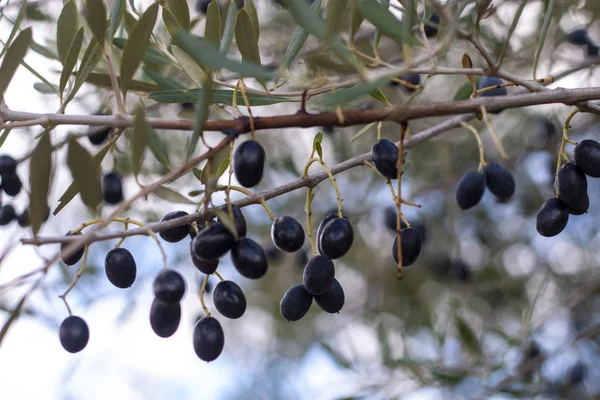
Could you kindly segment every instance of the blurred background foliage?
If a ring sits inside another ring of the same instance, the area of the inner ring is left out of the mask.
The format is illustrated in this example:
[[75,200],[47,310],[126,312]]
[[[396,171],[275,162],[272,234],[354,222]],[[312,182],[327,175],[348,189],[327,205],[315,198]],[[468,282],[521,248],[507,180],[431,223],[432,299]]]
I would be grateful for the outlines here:
[[[355,240],[351,251],[336,263],[336,276],[346,292],[346,303],[340,315],[327,315],[314,306],[305,318],[295,323],[285,322],[279,313],[279,302],[286,289],[300,281],[309,248],[292,255],[280,253],[270,242],[270,221],[259,205],[244,208],[251,237],[263,244],[269,257],[270,272],[260,281],[250,281],[237,276],[227,257],[222,261],[221,274],[242,284],[250,308],[239,321],[220,319],[227,335],[224,355],[209,368],[222,363],[236,380],[214,398],[230,399],[387,398],[501,398],[583,398],[600,396],[599,373],[600,276],[598,270],[600,184],[589,178],[590,210],[585,216],[574,217],[558,238],[543,238],[536,233],[534,218],[543,201],[553,195],[553,175],[563,122],[570,110],[564,104],[507,110],[490,117],[510,158],[500,159],[484,123],[473,121],[484,140],[486,159],[500,162],[514,173],[518,189],[510,201],[500,204],[489,192],[478,206],[464,213],[455,203],[454,188],[461,175],[478,167],[477,143],[466,129],[453,129],[408,151],[409,167],[403,181],[403,197],[422,205],[420,209],[405,207],[406,217],[424,236],[424,249],[417,263],[406,269],[403,281],[395,280],[395,265],[391,256],[395,211],[386,183],[366,168],[354,168],[336,177],[344,199],[344,211],[354,226]],[[550,87],[597,87],[600,80],[593,62],[581,48],[565,42],[565,33],[582,25],[597,42],[600,38],[600,8],[595,0],[528,1],[501,68],[528,79],[548,3],[554,3],[554,11],[538,69],[538,77],[552,76],[585,64]],[[137,284],[125,293],[108,286],[103,271],[103,256],[114,243],[93,243],[90,262],[75,292],[74,309],[82,316],[98,302],[102,303],[102,313],[124,325],[135,325],[126,340],[135,340],[134,331],[151,329],[130,316],[136,312],[147,313],[150,305],[150,281],[161,268],[159,253],[149,238],[130,238],[125,243],[141,266]],[[375,129],[351,143],[350,139],[361,127],[260,131],[256,137],[267,150],[268,168],[258,189],[266,189],[297,179],[310,153],[314,134],[322,129],[324,158],[330,166],[371,150]],[[288,13],[268,0],[256,0],[261,26],[260,48],[263,65],[278,65],[296,25]],[[57,295],[67,287],[77,271],[58,264],[31,300],[23,318],[37,318],[56,330],[66,313]],[[391,104],[449,102],[467,79],[459,75],[422,76],[422,90],[412,95],[394,85],[380,88]],[[191,264],[187,242],[168,246],[169,264],[184,273],[188,284],[183,323],[187,332],[202,312],[197,297],[202,276]],[[481,40],[492,56],[499,54],[519,1],[495,0],[495,12],[480,23]],[[55,0],[37,1],[26,7],[26,23],[41,32],[52,31],[60,10]],[[49,220],[43,234],[60,235],[91,217],[77,199],[60,214]],[[177,205],[154,197],[128,210],[127,215],[146,222],[158,221],[165,213],[181,208],[190,213],[195,207]],[[303,58],[294,64],[284,90],[301,90],[322,74],[340,77],[340,71],[324,71]],[[268,201],[275,215],[290,215],[305,223],[304,189]],[[102,166],[107,171],[115,165],[125,178],[127,198],[137,189],[131,171],[126,137]],[[86,84],[74,107],[94,114],[111,101],[109,91]],[[477,68],[486,64],[467,41],[453,40],[447,52],[434,61],[443,66],[459,66],[462,53],[468,52]],[[187,132],[156,131],[174,166],[185,158]],[[315,188],[313,224],[336,207],[335,194],[328,180]],[[598,117],[581,113],[574,121],[570,137],[574,140],[599,137]],[[159,104],[146,99],[147,116],[194,118],[194,110],[177,104]],[[162,163],[146,154],[141,181],[150,182],[169,171]],[[384,61],[400,61],[403,48],[384,37],[378,52]],[[294,113],[299,104],[285,103],[252,109],[255,116]],[[199,182],[190,173],[171,186],[183,195],[200,188]],[[372,53],[372,27],[365,24],[359,35],[359,49]],[[445,120],[437,117],[410,121],[411,133],[417,133]],[[51,199],[56,200],[69,182],[68,173],[58,173]],[[11,310],[22,288],[0,296],[3,311]],[[459,23],[466,30],[472,28],[474,2],[469,2]],[[349,107],[385,107],[383,103],[368,97],[355,100]],[[384,123],[383,136],[395,141],[398,134],[396,125]],[[228,110],[214,107],[210,119],[231,118]],[[190,336],[176,335],[170,341],[182,341],[192,353]],[[190,79],[174,70],[172,76],[191,88]],[[19,9],[11,3],[2,5],[7,17]],[[206,133],[207,142],[215,143],[222,137],[219,133]],[[160,398],[162,392],[139,390],[147,398]],[[40,103],[45,102],[44,85],[36,82]],[[176,363],[180,354],[170,353],[163,363]],[[189,3],[193,19],[200,16],[199,29],[202,33],[202,18]],[[57,62],[48,60],[49,74],[56,73]],[[303,53],[318,47],[311,37]],[[317,101],[308,103],[309,110],[322,111]],[[85,398],[84,393],[68,394],[63,398]],[[152,385],[170,384],[168,375]],[[194,387],[198,382],[176,383],[172,385]],[[38,129],[25,129],[22,134],[36,135]],[[122,296],[122,301],[112,304],[107,298]],[[57,247],[39,249],[48,256]],[[55,44],[48,38],[42,44],[51,49]],[[108,341],[124,340],[120,333]],[[261,88],[250,79],[249,86]]]

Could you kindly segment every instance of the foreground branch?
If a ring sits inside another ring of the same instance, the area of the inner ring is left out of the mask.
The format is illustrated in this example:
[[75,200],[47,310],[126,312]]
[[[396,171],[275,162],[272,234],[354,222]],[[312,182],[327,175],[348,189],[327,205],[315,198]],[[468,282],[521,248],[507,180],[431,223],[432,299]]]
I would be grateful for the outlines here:
[[[330,125],[335,126],[346,126],[361,125],[381,121],[394,121],[400,123],[416,119],[438,116],[445,116],[480,112],[481,105],[491,112],[497,112],[507,109],[554,103],[562,103],[566,105],[575,105],[582,102],[600,99],[600,87],[569,89],[560,88],[532,93],[526,93],[500,97],[482,97],[460,101],[395,106],[378,109],[346,110],[342,112],[343,120],[334,112],[316,114],[299,112],[295,114],[257,118],[254,122],[255,130],[260,130],[297,127],[303,128]],[[134,117],[117,115],[103,116],[51,114],[43,114],[15,111],[5,107],[0,109],[0,120],[18,122],[23,127],[23,122],[28,121],[33,125],[69,125],[108,126],[120,128],[133,127]],[[235,119],[237,120],[207,121],[204,127],[204,131],[231,131],[237,134],[250,132],[250,125],[247,119]],[[176,130],[193,130],[194,120],[148,118],[147,122],[154,128]],[[10,128],[11,123],[5,123],[0,129]]]

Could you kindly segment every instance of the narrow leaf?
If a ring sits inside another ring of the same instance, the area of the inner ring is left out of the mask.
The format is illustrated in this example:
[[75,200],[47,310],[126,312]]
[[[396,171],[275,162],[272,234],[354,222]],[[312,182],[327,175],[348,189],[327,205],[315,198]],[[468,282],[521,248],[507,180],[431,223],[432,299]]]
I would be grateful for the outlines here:
[[[4,47],[0,53],[0,57],[2,57],[8,49],[12,42],[15,37],[19,31],[21,23],[26,14],[27,10],[31,8],[26,0],[21,2],[19,12],[15,20],[14,19],[13,27],[10,34],[8,38],[4,43]],[[33,50],[33,44],[32,47]]]
[[233,0],[229,0],[223,30],[222,38],[220,46],[220,52],[225,53],[227,52],[233,40],[234,30],[236,24],[237,12],[237,6]]
[[[462,67],[466,69],[472,69],[473,65],[472,61],[470,57],[467,53],[463,53],[462,58]],[[474,83],[474,78],[472,74],[467,74],[467,76],[468,80],[472,83]]]
[[107,25],[106,27],[107,15],[106,6],[103,0],[85,0],[84,12],[86,20],[94,36],[102,48],[103,47],[106,36]]
[[48,209],[48,196],[52,167],[52,145],[51,147],[49,128],[42,135],[32,153],[30,160],[30,176],[29,219],[34,234],[38,233]]
[[537,67],[540,55],[546,40],[546,35],[548,31],[552,18],[555,4],[555,0],[549,0],[545,13],[544,21],[541,29],[540,36],[537,41],[537,47],[535,53],[533,67],[533,78],[536,79],[537,77]]
[[376,89],[368,94],[374,99],[388,105],[390,104],[387,98],[380,89]]
[[178,47],[172,44],[171,50],[174,56],[186,74],[187,74],[197,87],[201,87],[204,81],[207,80],[207,76],[202,69],[188,54]]
[[481,344],[478,339],[471,327],[459,316],[457,314],[455,317],[455,321],[459,336],[460,336],[462,344],[466,346],[470,351],[477,355],[482,355],[482,349]]
[[206,17],[205,28],[205,32],[204,37],[208,40],[215,44],[216,46],[220,46],[221,36],[221,20],[220,9],[218,3],[214,0],[210,4],[207,11]]
[[73,0],[70,0],[65,3],[59,16],[57,23],[57,30],[56,41],[59,60],[64,64],[69,52],[72,43],[78,31],[78,12],[76,4]]
[[258,65],[235,61],[226,57],[217,50],[212,43],[202,38],[193,35],[187,32],[182,31],[177,33],[173,39],[176,44],[193,58],[198,64],[218,68],[223,68],[238,73],[242,76],[247,76],[268,79],[272,77],[273,73],[265,69]]
[[326,29],[326,37],[331,38],[338,34],[347,24],[348,13],[350,9],[348,6],[348,0],[329,0],[327,4],[326,13],[327,22]]
[[230,160],[228,156],[227,158],[222,161],[218,168],[216,173],[216,177],[217,179],[221,177],[225,172],[228,169]]
[[32,32],[31,28],[26,28],[18,35],[5,54],[0,67],[0,98],[3,97],[4,93],[19,65],[23,59],[28,49],[32,42]]
[[[163,65],[169,65],[173,62],[166,56],[153,44],[149,44],[145,52],[142,60],[147,63]],[[112,42],[115,46],[123,50],[127,42],[127,39],[118,37],[120,38],[114,38]]]
[[202,170],[198,168],[194,167],[192,170],[192,171],[194,175],[198,180],[198,181],[202,182],[201,179],[202,174]]
[[84,147],[79,144],[74,138],[70,138],[67,156],[67,164],[73,177],[76,188],[79,193],[84,204],[93,210],[100,204],[101,200],[100,168],[98,163],[95,162],[93,158]]
[[260,37],[260,25],[258,17],[258,14],[253,0],[245,0],[244,4],[244,8],[248,14],[249,17],[253,27],[255,31],[255,35],[257,39]]
[[323,132],[319,132],[315,135],[314,139],[314,143],[322,143],[323,137]]
[[386,6],[376,0],[360,0],[359,5],[361,14],[375,26],[378,30],[398,43],[417,44],[416,39],[410,34],[410,24],[407,31],[404,26],[407,22],[398,20],[388,9]]
[[350,140],[351,144],[352,143],[361,137],[367,132],[374,127],[377,123],[378,122],[371,122],[360,130],[354,135],[352,137]]
[[[204,97],[204,89],[189,89],[187,90],[167,90],[151,93],[149,94],[149,98],[161,103],[181,103],[196,102]],[[263,106],[288,102],[296,102],[299,100],[290,98],[250,92],[247,97],[251,106]],[[233,94],[233,90],[213,90],[213,94],[210,103],[219,104],[232,105]],[[237,93],[237,104],[244,104],[243,98],[239,90]]]
[[154,3],[149,7],[140,18],[125,46],[121,63],[120,83],[123,93],[127,92],[131,80],[141,61],[150,42],[150,36],[155,25],[158,11],[158,3]]
[[162,11],[162,18],[165,25],[172,38],[178,31],[183,30],[183,28],[179,23],[175,17],[169,9],[163,8]]
[[[89,73],[85,81],[86,82],[95,85],[99,87],[108,88],[112,87],[109,75],[104,73]],[[154,92],[161,89],[159,86],[149,83],[136,80],[131,80],[129,84],[129,90],[133,91],[142,92]],[[121,80],[117,78],[118,83],[120,84]]]
[[219,208],[213,208],[213,210],[215,214],[219,220],[231,233],[236,239],[237,241],[238,235],[237,228],[235,223],[231,217],[229,216],[228,212]]
[[139,106],[137,110],[134,122],[133,136],[132,141],[132,170],[136,178],[139,174],[143,157],[149,138],[149,130],[145,118],[145,114],[143,106]]
[[189,139],[189,143],[187,145],[186,158],[189,159],[196,149],[198,141],[203,132],[205,123],[209,115],[209,106],[213,98],[213,90],[211,81],[207,79],[204,83],[205,87],[202,91],[202,96],[198,101],[196,107],[195,119],[193,132]]
[[385,83],[389,82],[390,78],[388,77],[384,77],[372,82],[365,82],[357,84],[353,87],[339,90],[336,92],[325,95],[319,102],[321,105],[332,106],[342,105],[346,103],[357,99],[372,92]]
[[171,170],[171,164],[169,158],[168,153],[163,143],[160,139],[155,130],[150,126],[148,126],[148,141],[149,147],[152,153],[157,160],[162,164]]
[[169,10],[173,15],[181,27],[186,30],[190,30],[190,14],[188,4],[186,0],[167,0],[166,3]]
[[83,27],[80,28],[73,40],[70,47],[66,58],[63,63],[64,65],[61,73],[59,90],[61,94],[64,92],[66,85],[71,74],[77,62],[82,45],[83,41],[84,33]]
[[153,191],[153,194],[160,198],[168,201],[172,203],[183,204],[197,204],[178,192],[166,187],[162,186]]
[[126,5],[125,0],[114,0],[109,26],[108,36],[108,40],[112,41],[120,25],[126,10]]
[[260,65],[261,63],[260,55],[258,47],[258,38],[257,38],[249,16],[245,9],[241,9],[238,14],[235,30],[235,36],[237,45],[243,61]]
[[310,7],[305,0],[282,0],[287,7],[295,21],[307,31],[318,38],[324,38],[326,30],[325,24],[315,9]]
[[359,0],[353,0],[352,12],[351,13],[350,33],[351,41],[354,42],[354,39],[359,30],[361,25],[364,20],[364,17],[361,12],[358,4]]
[[182,90],[186,87],[177,80],[173,79],[174,78],[167,77],[158,72],[148,68],[144,68],[143,70],[146,75],[156,82],[161,89],[168,90]]
[[314,149],[317,153],[318,154],[321,161],[323,160],[322,147],[320,142],[315,142],[314,145]]
[[72,89],[64,103],[64,105],[68,104],[72,100],[91,72],[100,60],[102,53],[102,48],[99,46],[97,41],[93,39],[90,42],[81,60],[77,73],[76,79]]

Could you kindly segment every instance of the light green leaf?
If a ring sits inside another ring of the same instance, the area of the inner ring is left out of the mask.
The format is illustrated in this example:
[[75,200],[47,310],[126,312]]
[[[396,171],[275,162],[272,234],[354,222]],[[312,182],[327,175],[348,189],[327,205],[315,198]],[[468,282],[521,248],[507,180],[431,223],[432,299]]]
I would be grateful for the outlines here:
[[244,8],[248,14],[249,17],[252,23],[252,25],[255,31],[255,35],[257,39],[257,41],[260,36],[260,25],[257,11],[255,7],[254,2],[253,0],[245,0],[244,4]]
[[209,115],[209,106],[213,98],[213,93],[212,81],[207,79],[204,83],[204,89],[202,89],[202,96],[197,103],[196,107],[194,127],[192,135],[189,137],[189,141],[186,146],[186,158],[189,159],[196,149],[198,141],[203,132],[204,125]]
[[186,74],[187,74],[197,87],[202,87],[203,82],[207,80],[207,76],[202,69],[188,54],[178,47],[172,44],[171,50],[174,56]]
[[210,4],[208,8],[206,16],[205,31],[204,37],[208,40],[215,44],[216,46],[220,46],[221,36],[221,20],[220,9],[218,4],[216,0],[213,0]]
[[158,72],[148,68],[143,68],[144,73],[150,77],[150,78],[156,82],[161,89],[170,90],[184,90],[185,86],[177,80],[173,79],[174,78],[167,77]]
[[314,142],[317,143],[322,143],[323,137],[323,132],[319,132],[315,135],[314,140]]
[[351,16],[350,31],[351,41],[354,42],[354,39],[359,30],[361,25],[364,20],[364,17],[360,11],[358,3],[361,0],[352,0],[353,2]]
[[188,191],[188,196],[195,197],[201,195],[205,193],[205,190],[194,190],[189,192]]
[[196,178],[202,183],[201,176],[202,178],[202,170],[198,168],[194,167],[192,170],[193,173]]
[[[59,204],[53,212],[53,215],[57,215],[65,206],[69,204],[72,199],[80,192],[75,183],[74,181],[67,189],[59,199]],[[100,164],[101,164],[109,149],[112,147],[113,143],[109,142],[102,147],[93,157],[94,162],[100,169]]]
[[158,136],[155,130],[150,126],[148,126],[148,143],[151,151],[156,159],[163,165],[170,169],[171,169],[171,164],[169,158],[168,153],[164,145]]
[[59,60],[64,64],[67,58],[69,51],[79,27],[77,6],[73,0],[70,0],[65,3],[59,16],[57,23],[57,30],[56,41]]
[[348,14],[350,10],[348,0],[329,0],[327,4],[326,13],[327,22],[326,29],[326,38],[331,38],[337,35],[347,24],[347,20]]
[[314,149],[317,153],[318,154],[321,161],[323,160],[322,147],[320,142],[315,142],[314,145]]
[[[145,52],[142,60],[147,63],[153,64],[164,65],[170,65],[172,62],[168,57],[161,53],[161,51],[153,44],[149,44]],[[118,37],[120,38],[114,38],[112,42],[115,46],[123,50],[128,39]]]
[[211,209],[213,210],[219,221],[220,222],[228,229],[235,238],[237,241],[238,237],[238,234],[236,225],[233,219],[229,216],[228,212],[220,208],[215,208]]
[[103,0],[85,0],[84,12],[86,20],[94,36],[102,48],[103,47],[106,36],[107,25],[106,27],[107,15],[106,6]]
[[38,233],[43,222],[46,213],[48,209],[48,196],[52,167],[52,146],[51,146],[49,129],[46,129],[39,140],[31,155],[30,162],[30,175],[29,218],[34,234]]
[[[110,88],[112,87],[109,75],[104,73],[89,73],[85,81],[86,82],[94,85],[99,87]],[[131,80],[129,84],[129,90],[140,92],[151,92],[160,91],[161,88],[159,86],[149,83],[135,80]],[[117,78],[118,83],[120,84],[121,80]]]
[[390,104],[387,98],[379,88],[375,90],[369,93],[369,94],[372,98],[381,102],[387,105],[389,105]]
[[[196,102],[204,97],[204,89],[189,89],[187,90],[167,90],[151,93],[149,94],[149,98],[162,103],[183,103]],[[263,106],[287,102],[297,102],[298,100],[284,97],[251,92],[246,94],[251,106]],[[233,90],[213,90],[213,95],[211,101],[214,104],[221,104],[232,105],[233,95]],[[237,93],[237,104],[244,104],[243,98],[239,90]]]
[[179,23],[171,11],[163,7],[162,12],[162,18],[165,25],[172,38],[178,31],[183,30],[183,28]]
[[162,186],[151,192],[158,197],[168,201],[172,203],[183,204],[190,204],[192,205],[197,204],[178,192],[164,186]]
[[140,105],[137,109],[134,124],[132,143],[132,170],[136,178],[139,174],[143,157],[149,138],[149,130],[145,118],[144,106]]
[[220,45],[220,53],[226,53],[230,46],[233,39],[235,24],[236,26],[237,10],[237,6],[233,0],[229,0],[229,1],[226,13],[225,22],[223,29],[222,39]]
[[178,46],[187,53],[200,65],[226,69],[238,73],[242,76],[247,76],[268,79],[272,77],[273,73],[265,69],[258,65],[235,61],[226,57],[225,55],[220,53],[212,43],[202,38],[193,35],[187,32],[182,31],[177,33],[173,39]]
[[101,193],[100,172],[100,166],[94,160],[87,150],[73,138],[70,138],[67,156],[67,164],[73,177],[76,188],[79,193],[84,204],[93,210],[100,204],[102,197]]
[[[2,57],[8,49],[12,42],[15,37],[19,31],[21,22],[26,14],[26,11],[31,8],[26,0],[21,2],[19,12],[15,20],[14,19],[13,27],[10,34],[8,38],[4,43],[4,47],[0,53],[0,57]],[[33,50],[33,43],[32,48]]]
[[545,15],[544,20],[540,34],[540,36],[537,40],[537,46],[534,57],[533,70],[533,74],[534,80],[537,76],[537,67],[540,55],[545,43],[547,33],[552,20],[552,17],[554,12],[555,0],[548,0],[547,6],[544,15]]
[[83,41],[84,33],[83,27],[80,28],[73,40],[70,47],[66,58],[63,63],[64,65],[61,73],[59,90],[61,94],[64,92],[66,85],[71,74],[77,62],[82,45]]
[[312,34],[318,38],[325,38],[326,27],[324,22],[319,15],[317,10],[309,6],[305,0],[282,0],[290,12],[295,21],[302,27],[311,34]]
[[188,4],[186,0],[165,0],[168,8],[183,29],[188,30],[190,29],[190,14]]
[[102,53],[102,48],[95,39],[91,39],[89,44],[80,63],[76,76],[75,83],[64,103],[65,106],[71,101],[88,77],[91,72],[100,60]]
[[261,63],[260,55],[258,47],[258,38],[257,38],[250,18],[245,9],[241,9],[238,14],[235,30],[235,36],[237,45],[243,61],[260,65]]
[[1,135],[0,136],[0,147],[3,145],[6,140],[8,136],[11,131],[11,129],[4,129]]
[[[453,99],[453,101],[465,100],[469,99],[473,91],[471,82],[467,82],[464,84],[457,90]],[[474,78],[476,85],[477,86],[479,82],[480,78],[479,76],[475,76]]]
[[217,170],[216,176],[218,180],[225,172],[228,169],[230,161],[229,157],[228,157],[222,161]]
[[4,93],[8,86],[19,65],[23,59],[28,49],[32,42],[32,32],[31,28],[26,28],[16,38],[4,55],[0,69],[0,98],[3,97]]
[[414,44],[419,44],[412,35],[410,29],[410,24],[407,31],[404,26],[405,22],[397,19],[388,9],[388,8],[376,0],[360,0],[359,3],[360,13],[382,33],[399,43]]
[[350,140],[351,143],[355,141],[361,137],[367,132],[374,127],[377,123],[378,122],[371,122],[360,130],[354,135],[352,137]]
[[44,82],[35,82],[33,86],[35,90],[43,94],[57,94],[59,89],[58,87],[54,85],[50,85]]
[[342,105],[346,103],[357,99],[372,92],[385,83],[389,82],[390,78],[388,77],[384,77],[372,82],[366,82],[360,83],[350,88],[341,89],[336,92],[325,95],[320,99],[319,103],[326,106],[333,106]]
[[126,93],[129,87],[130,82],[139,65],[150,42],[150,36],[155,25],[158,11],[158,3],[154,3],[149,7],[140,18],[125,46],[121,63],[120,76],[121,80],[120,85],[122,92]]
[[108,36],[108,40],[112,41],[122,20],[126,10],[126,5],[125,0],[114,0],[109,26]]

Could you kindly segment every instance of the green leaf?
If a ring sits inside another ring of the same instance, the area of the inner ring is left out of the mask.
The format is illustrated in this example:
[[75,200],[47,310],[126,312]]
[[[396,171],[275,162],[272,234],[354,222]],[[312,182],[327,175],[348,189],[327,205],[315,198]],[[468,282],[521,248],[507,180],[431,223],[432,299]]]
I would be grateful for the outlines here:
[[[79,191],[74,181],[67,189],[59,199],[59,204],[53,212],[53,215],[57,215],[79,192]],[[109,149],[112,147],[113,143],[109,142],[102,147],[93,157],[93,159],[99,169],[101,164]]]
[[87,150],[72,137],[69,142],[67,157],[67,164],[73,177],[76,188],[79,193],[84,204],[93,210],[100,204],[102,198],[100,178],[100,166],[94,160]]
[[228,157],[222,161],[217,170],[216,176],[218,180],[225,172],[228,169],[230,161],[229,157]]
[[4,129],[1,135],[0,136],[0,147],[3,145],[6,140],[8,136],[11,131],[11,129]]
[[58,87],[54,85],[50,85],[44,82],[35,82],[33,86],[35,90],[43,94],[57,94],[59,89]]
[[162,11],[162,15],[163,21],[170,35],[171,35],[172,38],[178,31],[183,30],[183,28],[179,23],[171,11],[163,7]]
[[235,34],[236,42],[242,58],[243,62],[248,62],[260,65],[261,63],[260,55],[258,47],[258,39],[249,16],[245,9],[241,9],[238,14],[235,30]]
[[158,3],[154,3],[146,10],[139,20],[127,42],[123,51],[123,56],[121,62],[120,76],[121,80],[120,85],[122,91],[126,94],[133,76],[139,65],[150,42],[150,36],[155,25],[158,11]]
[[467,376],[465,372],[451,371],[443,370],[439,368],[436,368],[431,371],[433,377],[439,380],[444,384],[452,385],[453,386],[458,384],[464,380]]
[[369,94],[372,98],[381,102],[388,105],[390,104],[387,98],[379,88],[369,93]]
[[272,77],[273,73],[265,69],[258,65],[235,61],[226,57],[225,55],[220,53],[212,43],[202,38],[193,35],[187,32],[182,31],[177,33],[173,39],[178,46],[187,53],[200,65],[226,69],[238,73],[242,76],[247,76],[268,79]]
[[361,25],[364,20],[364,17],[360,11],[358,4],[359,0],[353,0],[351,16],[350,31],[351,41],[354,42],[354,39],[359,30]]
[[30,176],[29,217],[34,235],[39,232],[48,208],[48,196],[52,167],[52,146],[51,146],[49,129],[47,129],[40,138],[36,146],[31,155],[30,162]]
[[186,158],[189,159],[196,149],[198,141],[203,132],[204,125],[209,115],[209,106],[213,98],[214,92],[213,93],[212,81],[207,79],[204,83],[205,87],[202,91],[202,96],[197,103],[195,117],[194,127],[192,135],[189,137],[189,141],[186,146]]
[[70,47],[66,58],[63,63],[64,64],[63,68],[61,72],[59,90],[61,94],[64,92],[66,85],[71,74],[77,62],[82,45],[83,41],[84,33],[83,27],[80,28],[73,40]]
[[375,26],[378,30],[398,43],[415,44],[419,44],[410,32],[410,25],[408,25],[408,31],[403,27],[407,22],[398,20],[388,9],[386,6],[376,0],[360,0],[359,5],[361,14]]
[[389,82],[390,78],[388,77],[384,77],[372,82],[366,82],[360,83],[350,88],[341,89],[335,92],[325,95],[320,99],[319,103],[326,106],[333,106],[342,105],[346,103],[357,99],[372,92],[385,83]]
[[[85,81],[96,86],[106,88],[112,88],[109,74],[101,73],[89,73]],[[159,86],[149,83],[135,80],[131,80],[129,84],[129,89],[133,91],[144,92],[151,92],[160,91],[161,88]],[[120,84],[121,80],[117,78],[118,83]]]
[[125,0],[114,0],[109,26],[108,36],[108,40],[112,41],[123,18],[126,11],[126,5]]
[[[161,103],[179,103],[196,102],[204,97],[204,89],[189,89],[187,90],[167,90],[151,93],[149,94],[149,98]],[[250,92],[247,97],[251,106],[263,106],[287,102],[296,102],[299,100],[284,97]],[[213,104],[219,104],[232,105],[233,96],[234,90],[213,90],[213,95],[210,102]],[[237,93],[237,104],[244,104],[243,98],[239,90]]]
[[244,4],[244,8],[248,14],[253,26],[257,40],[260,36],[260,25],[257,11],[255,7],[254,2],[253,0],[245,0]]
[[31,28],[26,28],[18,35],[5,54],[0,67],[0,98],[2,98],[16,70],[23,59],[28,49],[32,42],[32,32]]
[[537,46],[534,57],[533,70],[533,75],[534,79],[536,78],[537,68],[538,63],[540,55],[545,43],[548,30],[551,23],[555,4],[555,0],[548,0],[547,6],[544,15],[545,15],[544,20],[540,34],[540,36],[537,41]]
[[171,169],[171,164],[169,159],[167,150],[155,131],[151,126],[148,126],[148,144],[152,153],[157,160],[163,165],[170,169]]
[[321,143],[319,142],[315,142],[314,144],[314,148],[319,156],[320,160],[323,161],[322,148]]
[[322,143],[323,137],[323,132],[319,132],[315,135],[314,139],[314,143]]
[[326,27],[324,22],[319,15],[316,9],[310,7],[305,0],[282,0],[290,12],[295,21],[302,27],[311,34],[312,34],[318,38],[325,38]]
[[145,118],[145,114],[144,107],[141,105],[137,108],[134,123],[132,142],[132,169],[136,178],[139,174],[144,153],[149,140],[149,130]]
[[149,77],[156,82],[161,89],[168,90],[182,90],[186,87],[177,80],[173,79],[174,78],[167,77],[158,72],[148,68],[143,68],[144,73]]
[[89,44],[80,63],[76,76],[75,83],[63,105],[65,106],[71,101],[88,77],[91,72],[100,60],[102,53],[102,48],[95,39],[91,39]]
[[194,190],[189,192],[188,191],[188,196],[195,197],[201,195],[205,193],[205,190]]
[[205,32],[204,37],[208,40],[215,44],[216,46],[220,46],[221,36],[221,20],[220,9],[218,3],[214,0],[210,4],[207,11],[206,17],[205,28]]
[[103,0],[85,0],[84,12],[86,20],[94,36],[102,48],[103,47],[106,36],[107,25],[106,27],[107,15],[106,6]]
[[476,335],[472,329],[460,316],[456,315],[455,318],[456,327],[462,343],[465,346],[473,353],[477,355],[482,355],[482,349],[481,344],[478,339]]
[[213,210],[218,219],[234,236],[237,241],[238,237],[238,234],[236,225],[234,221],[229,215],[227,211],[223,210],[220,208],[214,208],[211,210]]
[[[456,92],[454,96],[453,101],[465,100],[469,99],[473,91],[471,82],[467,82],[461,86]],[[475,76],[474,78],[476,85],[477,86],[479,82],[480,78],[481,77]]]
[[192,170],[193,173],[196,178],[202,183],[201,176],[202,178],[202,170],[198,168],[194,167]]
[[21,23],[25,15],[27,10],[31,8],[28,4],[27,0],[21,1],[19,12],[15,20],[14,19],[13,27],[10,34],[8,38],[4,43],[4,47],[0,53],[0,57],[2,57],[8,49],[13,40],[19,31]]
[[360,130],[354,135],[352,137],[350,140],[351,144],[352,143],[361,137],[367,132],[374,127],[377,123],[378,122],[371,122]]
[[164,186],[162,186],[151,192],[158,197],[168,201],[172,203],[183,204],[190,204],[192,205],[197,204],[178,192]]
[[233,0],[229,0],[225,19],[225,23],[223,27],[223,31],[222,38],[219,51],[222,53],[226,53],[228,50],[233,40],[234,30],[236,24],[237,12],[237,6]]
[[56,41],[59,60],[64,64],[76,34],[78,33],[78,12],[76,4],[73,0],[70,0],[65,3],[59,16],[57,23],[57,30]]
[[348,0],[329,0],[327,4],[326,13],[326,18],[327,23],[326,28],[326,37],[331,38],[337,35],[347,25],[347,21],[348,13],[350,9],[349,7]]
[[190,30],[190,14],[188,4],[186,0],[166,0],[167,7],[171,12],[181,27],[186,30]]
[[174,56],[184,71],[190,78],[194,84],[198,87],[202,87],[203,82],[207,80],[207,76],[202,69],[188,54],[178,47],[172,44],[171,50]]
[[[164,65],[169,65],[173,62],[166,56],[153,44],[149,44],[149,46],[147,47],[142,60],[147,63],[153,64]],[[127,39],[118,37],[120,38],[114,38],[112,42],[115,46],[123,50],[127,42]]]

